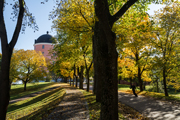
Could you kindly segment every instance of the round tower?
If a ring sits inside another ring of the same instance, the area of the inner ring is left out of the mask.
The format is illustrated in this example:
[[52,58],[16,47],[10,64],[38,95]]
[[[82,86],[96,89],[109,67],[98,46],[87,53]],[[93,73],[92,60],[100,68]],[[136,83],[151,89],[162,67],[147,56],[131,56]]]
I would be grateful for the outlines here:
[[50,34],[49,36],[49,32],[47,30],[47,34],[44,34],[40,36],[36,41],[35,39],[34,50],[39,51],[41,51],[45,58],[52,59],[50,58],[54,55],[52,54],[50,54],[49,51],[53,49],[52,38],[53,38]]

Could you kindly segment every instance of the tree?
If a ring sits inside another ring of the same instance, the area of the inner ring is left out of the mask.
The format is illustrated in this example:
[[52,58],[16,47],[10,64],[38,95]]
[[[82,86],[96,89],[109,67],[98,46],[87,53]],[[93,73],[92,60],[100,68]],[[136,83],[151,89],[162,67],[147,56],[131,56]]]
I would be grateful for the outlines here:
[[[121,42],[123,42],[123,45],[124,46],[119,46],[117,47],[121,47],[122,50],[121,51],[125,52],[126,58],[128,57],[129,58],[133,60],[134,60],[138,72],[137,73],[138,80],[140,87],[140,91],[143,91],[143,81],[142,77],[146,74],[142,74],[147,71],[150,65],[148,65],[149,62],[151,58],[150,57],[152,54],[153,46],[152,48],[151,42],[150,42],[154,35],[153,35],[151,22],[149,18],[146,14],[146,13],[139,14],[137,11],[132,11],[132,8],[131,10],[127,12],[123,18],[119,20],[121,24],[116,26],[116,28],[120,28],[121,29],[116,32],[119,36],[117,44],[122,44]],[[126,37],[125,39],[127,40],[123,41],[121,40],[125,37]],[[123,36],[121,35],[124,31],[125,34]],[[126,52],[129,50],[129,53]],[[128,17],[130,16],[131,18]]]
[[[17,72],[15,77],[19,80],[22,80],[24,85],[24,92],[26,89],[26,85],[27,83],[32,81],[33,80],[40,80],[37,78],[41,78],[42,81],[42,79],[45,75],[45,70],[44,70],[46,66],[45,58],[44,57],[41,52],[37,52],[34,50],[28,50],[24,51],[22,48],[21,50],[19,50],[15,53],[14,53],[13,57],[15,57],[20,60],[15,62],[18,66],[18,68],[16,68],[16,72]],[[13,58],[12,59],[13,61]]]
[[8,44],[8,39],[5,25],[3,12],[6,5],[6,4],[5,0],[1,0],[0,3],[0,34],[2,54],[2,58],[0,76],[0,115],[0,119],[5,120],[6,116],[6,113],[9,102],[10,94],[9,96],[10,86],[9,73],[11,57],[12,55],[13,49],[17,41],[21,29],[24,31],[27,25],[31,27],[36,30],[38,29],[38,28],[34,21],[35,20],[31,13],[29,12],[24,0],[21,0],[15,1],[13,6],[12,7],[14,11],[13,12],[14,18],[17,18],[17,22],[16,25],[12,38]]
[[157,51],[156,50],[155,60],[156,65],[162,68],[162,71],[164,90],[165,96],[168,96],[167,85],[167,78],[170,78],[171,74],[170,75],[171,71],[175,71],[172,69],[177,69],[179,66],[178,60],[179,50],[178,51],[179,45],[179,36],[180,28],[179,30],[180,24],[180,14],[179,2],[175,2],[172,4],[168,5],[162,9],[156,12],[154,17],[153,18],[155,24],[154,25],[156,29],[154,30],[154,34],[155,32],[157,38],[154,40],[153,41],[155,47]]
[[[71,60],[71,62],[74,62],[74,76],[76,79],[78,75],[81,79],[80,80],[80,88],[84,87],[83,86],[82,76],[81,74],[77,75],[76,69],[80,67],[85,66],[86,71],[87,85],[87,90],[89,90],[89,72],[92,65],[92,29],[94,21],[93,13],[93,4],[87,0],[81,1],[83,0],[73,1],[67,1],[66,3],[62,3],[61,9],[59,11],[58,15],[58,19],[54,20],[54,27],[57,31],[59,36],[58,40],[59,44],[57,46],[59,49],[54,50],[61,52],[60,56],[62,59],[62,52],[66,50],[66,53],[72,53],[68,57],[64,56],[66,59],[63,60],[67,61]],[[64,47],[62,46],[67,46],[63,50]],[[83,73],[82,71],[78,73]],[[69,45],[64,45],[64,44],[68,44]],[[62,40],[62,36],[63,34],[63,38]],[[67,52],[67,48],[69,48],[68,50]]]
[[[92,48],[96,51],[96,55],[94,58],[94,67],[98,66],[99,68],[99,75],[103,77],[100,77],[103,83],[102,86],[103,91],[102,91],[101,112],[101,119],[104,120],[108,120],[112,119],[114,120],[118,120],[118,105],[117,84],[117,59],[118,53],[117,55],[115,40],[116,40],[116,36],[114,32],[113,33],[112,28],[115,22],[120,18],[121,18],[124,13],[134,4],[139,0],[129,0],[124,3],[122,1],[120,2],[122,6],[117,8],[118,9],[116,13],[112,15],[110,11],[110,7],[108,7],[112,5],[116,6],[117,0],[109,1],[109,3],[108,4],[108,0],[95,0],[95,11],[97,19],[95,25],[94,41],[93,45],[96,47]],[[139,1],[141,7],[142,6],[146,3],[151,2],[151,0],[149,1]],[[162,1],[154,1],[157,2],[157,3]],[[97,74],[96,71],[95,70],[95,74]],[[136,6],[140,7],[137,5],[136,5]]]

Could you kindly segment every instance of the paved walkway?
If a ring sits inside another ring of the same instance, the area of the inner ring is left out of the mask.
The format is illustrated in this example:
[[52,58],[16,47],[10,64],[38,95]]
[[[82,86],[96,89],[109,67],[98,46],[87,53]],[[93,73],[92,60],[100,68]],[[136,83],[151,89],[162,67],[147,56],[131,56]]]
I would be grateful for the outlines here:
[[168,102],[164,102],[157,100],[155,100],[151,98],[149,98],[142,96],[135,97],[135,96],[131,94],[123,93],[119,92],[119,93],[118,97],[120,102],[125,104],[135,109],[149,118],[151,118],[155,120],[180,120],[180,107],[178,106],[173,105]]
[[61,86],[66,89],[66,94],[62,101],[61,102],[52,112],[52,113],[48,116],[49,117],[43,120],[89,120],[89,113],[87,103],[85,100],[85,99],[82,93],[78,90],[69,86],[70,85],[65,85],[67,86]]
[[[135,95],[119,92],[118,94],[118,98],[120,102],[125,104],[133,108],[139,112],[143,114],[147,117],[156,120],[180,120],[180,105],[174,105],[169,102],[165,102],[158,100],[157,100],[150,98],[145,97],[140,95],[137,97],[133,96]],[[84,85],[85,90],[86,89],[86,85]],[[91,85],[90,89],[93,89]]]

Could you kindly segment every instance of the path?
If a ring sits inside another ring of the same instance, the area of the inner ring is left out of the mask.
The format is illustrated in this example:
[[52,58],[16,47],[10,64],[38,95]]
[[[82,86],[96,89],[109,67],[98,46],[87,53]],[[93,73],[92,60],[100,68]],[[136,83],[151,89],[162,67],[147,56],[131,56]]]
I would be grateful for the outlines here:
[[127,94],[125,93],[119,92],[118,97],[120,102],[125,104],[135,109],[149,118],[151,118],[157,120],[180,120],[180,108],[179,106],[175,106],[167,102],[163,102],[158,100],[155,100],[151,98],[149,98],[142,96],[135,97],[135,96],[131,94]]
[[[159,100],[154,100],[156,99],[149,98],[142,96],[135,97],[134,95],[120,92],[119,91],[118,96],[119,102],[123,103],[133,108],[143,114],[147,117],[156,120],[180,120],[180,105],[175,106],[168,102],[164,102]],[[86,85],[84,85],[85,90],[86,89]],[[91,89],[93,89],[92,85],[90,88]]]
[[61,86],[66,89],[66,94],[62,101],[61,102],[51,113],[48,117],[48,118],[43,119],[46,120],[89,120],[89,113],[87,104],[83,95],[78,89],[73,88],[68,85],[64,85],[66,86]]

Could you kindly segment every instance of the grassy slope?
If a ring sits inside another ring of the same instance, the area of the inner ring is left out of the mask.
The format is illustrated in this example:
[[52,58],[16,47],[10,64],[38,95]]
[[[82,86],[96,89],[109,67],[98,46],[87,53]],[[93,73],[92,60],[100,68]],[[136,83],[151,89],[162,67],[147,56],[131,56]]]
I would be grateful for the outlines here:
[[[8,108],[7,119],[34,119],[38,117],[42,117],[40,116],[47,113],[44,113],[51,109],[58,103],[60,102],[65,94],[65,90],[60,87],[50,91],[46,92],[42,94],[36,96],[29,99],[17,102],[9,105]],[[41,118],[38,118],[39,119]]]
[[44,90],[49,88],[53,86],[55,83],[47,82],[43,82],[45,83],[28,83],[27,85],[27,89],[28,90],[24,91],[24,85],[12,85],[11,87],[10,96],[10,100],[16,99],[23,96],[36,92]]

